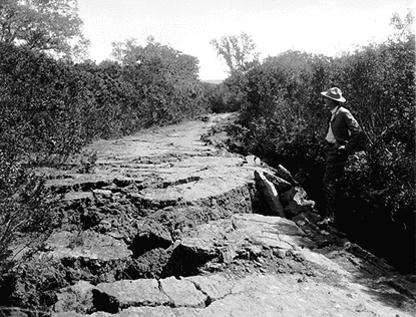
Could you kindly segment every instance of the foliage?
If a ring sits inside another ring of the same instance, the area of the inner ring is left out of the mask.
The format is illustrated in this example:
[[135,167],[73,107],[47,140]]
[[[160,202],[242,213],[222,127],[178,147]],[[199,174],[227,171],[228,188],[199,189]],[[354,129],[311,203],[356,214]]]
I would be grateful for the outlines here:
[[[352,234],[358,222],[364,223],[363,232],[370,225],[381,230],[374,230],[375,239],[366,233],[359,237],[365,241],[373,239],[375,246],[385,239],[385,231],[391,230],[394,237],[389,240],[409,244],[414,224],[414,205],[416,201],[414,184],[415,122],[415,102],[414,87],[415,49],[414,34],[409,33],[412,28],[406,25],[413,20],[409,14],[403,21],[395,15],[392,20],[398,33],[384,44],[369,45],[354,53],[335,58],[290,51],[264,60],[262,64],[254,67],[246,73],[242,90],[246,95],[240,118],[241,123],[245,129],[244,133],[246,150],[268,158],[271,163],[281,163],[296,172],[300,181],[319,202],[319,184],[323,174],[324,160],[322,139],[325,135],[329,115],[325,113],[319,93],[331,86],[341,87],[348,101],[347,106],[362,126],[368,140],[365,152],[352,157],[347,167],[345,190],[350,209],[347,213]],[[380,252],[393,252],[394,247],[385,245]],[[403,260],[403,253],[395,260]]]
[[401,42],[409,40],[413,37],[414,37],[414,32],[413,28],[414,26],[413,21],[414,23],[414,18],[412,10],[408,10],[407,14],[406,14],[402,19],[398,13],[394,13],[391,18],[390,23],[393,27],[395,32],[391,38],[392,41],[397,42]]
[[62,61],[56,61],[40,53],[34,53],[26,48],[17,48],[11,45],[0,44],[0,73],[2,100],[0,111],[0,147],[15,159],[22,160],[32,164],[60,164],[70,155],[76,152],[94,138],[106,138],[124,135],[154,124],[164,124],[194,117],[206,111],[208,107],[202,87],[197,77],[197,62],[195,58],[181,53],[169,47],[150,42],[146,47],[136,47],[136,53],[142,63],[134,63],[126,61],[121,65],[115,62],[108,62],[97,65],[89,62],[75,65]]
[[[23,236],[33,236],[32,242],[43,240],[51,228],[55,213],[49,204],[50,200],[42,180],[33,173],[38,166],[60,166],[95,138],[110,138],[129,134],[151,125],[177,122],[186,118],[194,118],[208,110],[208,105],[201,85],[197,77],[197,60],[172,48],[153,42],[144,47],[136,47],[140,63],[124,61],[120,63],[107,61],[99,65],[89,62],[75,65],[65,60],[56,61],[44,53],[31,50],[27,46],[17,47],[11,44],[0,43],[0,92],[2,96],[0,112],[0,258],[9,261],[10,249]],[[81,163],[80,172],[89,172],[95,159],[94,152]]]
[[137,109],[140,113],[140,117],[146,118],[146,124],[165,124],[171,122],[177,122],[185,118],[189,118],[194,117],[200,113],[205,112],[208,106],[204,96],[204,91],[202,86],[198,79],[198,60],[194,57],[183,53],[165,45],[155,42],[153,38],[149,38],[145,46],[137,45],[134,40],[129,40],[119,43],[113,43],[113,55],[121,64],[123,68],[122,77],[126,82],[130,83],[135,90],[139,99],[143,101],[142,109]]
[[2,104],[0,111],[1,132],[0,137],[0,149],[8,153],[16,159],[40,163],[47,160],[59,163],[61,158],[65,158],[70,154],[78,150],[88,139],[84,128],[86,124],[85,120],[88,109],[83,97],[84,91],[76,74],[66,65],[61,62],[57,62],[41,54],[33,54],[29,49],[18,49],[10,45],[0,44],[0,69]]
[[77,0],[3,0],[0,5],[0,42],[8,44],[13,44],[26,47],[35,51],[39,51],[48,52],[57,56],[78,60],[85,56],[88,42],[82,34],[82,22],[78,15],[77,8]]
[[246,94],[244,88],[246,77],[242,73],[236,72],[231,76],[230,76],[221,83],[219,84],[205,84],[204,88],[207,99],[212,111],[216,113],[231,112],[239,110],[242,106],[246,100]]
[[22,251],[23,249],[32,248],[42,243],[49,233],[55,220],[51,205],[52,199],[48,195],[44,186],[44,181],[20,165],[11,161],[5,156],[3,152],[0,152],[0,258],[0,266],[4,264],[6,260]]
[[253,63],[258,62],[258,58],[259,54],[256,50],[256,45],[251,37],[247,34],[243,32],[237,36],[225,36],[218,40],[214,39],[210,42],[214,47],[218,55],[222,57],[226,63],[229,69],[230,74],[233,74],[235,72],[243,72],[249,69]]

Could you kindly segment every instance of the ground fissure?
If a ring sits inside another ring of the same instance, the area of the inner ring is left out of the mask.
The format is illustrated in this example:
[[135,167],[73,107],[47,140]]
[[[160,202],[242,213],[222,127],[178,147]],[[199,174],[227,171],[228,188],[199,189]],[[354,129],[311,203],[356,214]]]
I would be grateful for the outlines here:
[[[232,316],[275,315],[290,316],[294,314],[317,316],[328,314],[355,316],[362,314],[387,316],[397,312],[402,316],[409,316],[416,311],[415,294],[412,277],[400,275],[384,262],[352,243],[340,232],[334,229],[323,231],[315,225],[318,216],[301,188],[278,170],[271,168],[253,156],[244,156],[228,152],[211,128],[223,135],[221,128],[231,118],[229,114],[211,116],[208,121],[194,121],[141,132],[136,135],[117,140],[97,141],[88,149],[97,153],[96,165],[89,174],[76,173],[70,170],[48,170],[48,187],[63,196],[59,203],[62,214],[62,221],[39,254],[38,259],[51,258],[57,266],[48,268],[65,276],[65,281],[51,290],[55,295],[50,307],[56,316],[92,315],[96,317],[108,314],[147,316]],[[290,220],[274,214],[254,176],[255,171],[265,174],[264,184],[274,183],[283,210]],[[309,301],[313,295],[316,301]]]

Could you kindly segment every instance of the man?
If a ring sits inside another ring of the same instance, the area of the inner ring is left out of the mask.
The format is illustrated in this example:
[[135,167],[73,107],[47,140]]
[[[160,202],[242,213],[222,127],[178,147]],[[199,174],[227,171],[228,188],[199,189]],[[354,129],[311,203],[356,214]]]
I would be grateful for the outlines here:
[[334,223],[335,217],[336,202],[339,191],[340,183],[344,174],[344,169],[348,156],[356,151],[360,144],[362,139],[362,132],[358,123],[349,110],[342,106],[347,100],[342,96],[342,92],[337,86],[320,93],[325,99],[325,108],[331,112],[331,118],[328,125],[327,133],[325,138],[326,142],[326,166],[323,181],[324,196],[325,202],[323,220],[317,223],[320,225],[328,225]]

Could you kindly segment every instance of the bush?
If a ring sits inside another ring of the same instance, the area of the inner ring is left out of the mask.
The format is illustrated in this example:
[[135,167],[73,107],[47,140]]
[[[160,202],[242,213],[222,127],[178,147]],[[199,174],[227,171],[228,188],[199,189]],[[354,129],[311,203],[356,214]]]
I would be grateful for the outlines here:
[[49,161],[67,157],[78,150],[88,139],[83,126],[84,124],[85,113],[88,109],[83,101],[83,90],[76,76],[68,66],[48,58],[41,54],[35,54],[26,49],[20,49],[0,43],[0,79],[2,83],[0,89],[2,96],[2,106],[0,110],[0,149],[14,155],[17,158],[39,164]]
[[0,110],[0,148],[31,164],[60,164],[72,154],[77,152],[94,138],[109,138],[125,135],[151,125],[172,123],[188,118],[193,118],[209,110],[201,84],[197,78],[197,60],[190,56],[182,54],[172,48],[155,43],[150,43],[135,56],[140,59],[140,63],[120,65],[114,62],[106,62],[98,66],[92,63],[87,63],[76,65],[61,61],[56,61],[40,53],[34,53],[29,50],[0,43],[0,91],[2,95],[2,106]]
[[[240,116],[240,123],[250,132],[244,132],[246,150],[266,158],[272,164],[281,163],[297,173],[297,177],[319,203],[320,197],[319,185],[323,174],[324,160],[322,147],[329,117],[322,106],[323,101],[319,93],[331,86],[339,86],[348,100],[347,106],[359,121],[367,137],[368,143],[363,154],[352,157],[347,167],[345,189],[349,207],[350,224],[365,223],[360,234],[353,236],[384,255],[397,262],[407,262],[408,268],[413,259],[409,261],[409,254],[414,254],[411,248],[415,217],[414,207],[415,203],[414,172],[415,131],[414,60],[415,49],[414,36],[401,41],[392,41],[379,45],[370,45],[353,54],[335,58],[290,51],[275,57],[267,58],[264,62],[247,73],[245,84],[246,101]],[[408,252],[397,255],[393,250],[397,248],[397,244],[406,244]],[[381,228],[369,233],[368,226]],[[386,241],[386,232],[391,232],[390,241]],[[351,233],[356,232],[357,227],[350,226]]]
[[169,123],[178,122],[184,119],[193,118],[208,110],[208,105],[202,85],[198,79],[198,62],[196,58],[182,53],[168,46],[149,40],[146,46],[139,46],[131,42],[115,44],[116,49],[114,54],[121,63],[122,67],[122,80],[132,85],[136,95],[133,112],[140,118],[144,120],[143,124],[147,126],[155,124],[162,125]]
[[26,168],[17,163],[9,160],[0,151],[0,259],[0,267],[15,257],[18,253],[35,247],[43,242],[51,231],[57,216],[53,211],[51,204],[52,200],[49,196],[44,186],[44,181]]

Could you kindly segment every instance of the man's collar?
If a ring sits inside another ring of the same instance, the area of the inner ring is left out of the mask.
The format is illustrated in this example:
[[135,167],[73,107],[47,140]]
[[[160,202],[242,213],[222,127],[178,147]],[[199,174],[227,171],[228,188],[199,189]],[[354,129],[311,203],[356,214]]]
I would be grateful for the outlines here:
[[332,115],[334,115],[337,110],[342,106],[338,105],[334,107],[331,111]]

